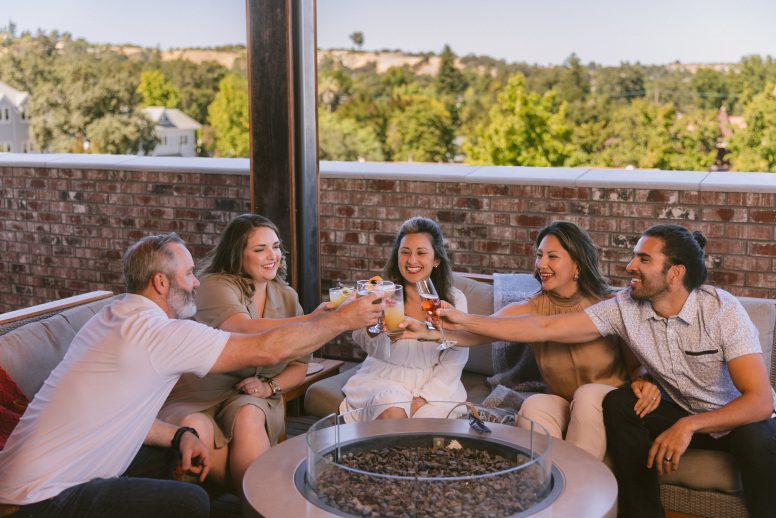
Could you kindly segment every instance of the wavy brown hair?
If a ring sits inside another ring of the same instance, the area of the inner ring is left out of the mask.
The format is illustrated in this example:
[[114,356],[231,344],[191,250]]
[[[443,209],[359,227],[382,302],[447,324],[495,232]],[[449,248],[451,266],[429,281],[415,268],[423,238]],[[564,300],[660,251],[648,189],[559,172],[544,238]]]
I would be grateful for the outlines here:
[[[613,291],[602,272],[600,267],[598,250],[587,232],[574,223],[566,221],[555,221],[540,230],[535,241],[536,249],[547,235],[552,235],[556,237],[579,269],[579,276],[577,280],[578,289],[585,295],[600,299]],[[538,272],[534,272],[534,276],[541,282]]]
[[[229,276],[240,288],[244,296],[248,299],[252,299],[255,289],[253,281],[246,273],[243,264],[243,253],[246,247],[250,233],[256,228],[266,227],[274,231],[280,240],[280,234],[278,227],[269,219],[259,214],[243,214],[232,219],[222,233],[218,243],[204,258],[198,270],[198,275],[215,274],[223,274]],[[278,270],[277,277],[284,281],[287,274],[286,252],[281,242],[281,258]]]

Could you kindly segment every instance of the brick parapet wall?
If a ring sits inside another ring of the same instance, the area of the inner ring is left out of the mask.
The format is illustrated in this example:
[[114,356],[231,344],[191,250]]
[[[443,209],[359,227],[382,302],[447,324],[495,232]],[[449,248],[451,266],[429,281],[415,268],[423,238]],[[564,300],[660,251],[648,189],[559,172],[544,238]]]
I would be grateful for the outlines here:
[[[712,282],[738,295],[776,297],[776,244],[773,237],[776,220],[776,175],[666,172],[637,172],[396,164],[321,163],[321,265],[323,290],[333,283],[371,276],[380,271],[401,221],[418,214],[440,221],[455,269],[479,273],[531,270],[535,230],[556,219],[569,219],[588,229],[601,250],[604,269],[617,285],[625,283],[624,266],[641,231],[653,223],[676,222],[704,232],[710,240],[707,249]],[[6,155],[0,157],[0,313],[96,289],[122,291],[120,257],[125,247],[143,235],[175,230],[187,241],[196,259],[202,257],[231,218],[250,209],[248,161],[112,157],[104,160],[66,155],[49,157]]]
[[393,238],[402,221],[414,215],[425,216],[439,221],[446,238],[451,260],[457,270],[479,273],[531,271],[533,263],[533,241],[539,228],[557,219],[570,220],[587,229],[600,249],[603,269],[614,285],[623,285],[628,281],[624,269],[641,232],[655,223],[677,223],[702,232],[708,237],[707,264],[710,273],[709,282],[739,295],[776,298],[776,244],[773,239],[776,217],[776,193],[710,192],[625,188],[526,186],[392,180],[328,179],[321,182],[321,229],[322,279],[346,282],[359,278],[367,278],[379,271],[391,249]]
[[175,231],[186,241],[195,257],[201,257],[213,246],[226,223],[234,216],[250,210],[249,193],[249,177],[247,173],[218,174],[140,170],[114,170],[44,167],[3,167],[0,163],[0,313],[81,293],[101,289],[123,292],[121,256],[128,245],[145,235]]

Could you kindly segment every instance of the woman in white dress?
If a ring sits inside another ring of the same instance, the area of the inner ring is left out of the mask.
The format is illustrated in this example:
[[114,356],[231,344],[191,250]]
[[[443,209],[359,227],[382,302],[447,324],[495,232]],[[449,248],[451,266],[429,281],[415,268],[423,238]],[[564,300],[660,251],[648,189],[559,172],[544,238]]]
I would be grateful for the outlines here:
[[[355,375],[351,377],[343,388],[345,398],[339,408],[347,421],[417,417],[453,417],[458,403],[466,401],[466,392],[461,380],[461,374],[468,357],[468,348],[449,348],[440,352],[436,342],[401,339],[394,341],[384,332],[372,337],[365,328],[353,332],[353,339],[368,355]],[[437,223],[427,218],[415,217],[404,222],[396,237],[393,249],[384,269],[383,278],[404,286],[405,315],[421,321],[425,320],[425,314],[421,307],[421,300],[415,286],[416,282],[431,277],[440,297],[462,311],[468,310],[464,293],[452,286],[452,269],[445,250],[441,230]]]

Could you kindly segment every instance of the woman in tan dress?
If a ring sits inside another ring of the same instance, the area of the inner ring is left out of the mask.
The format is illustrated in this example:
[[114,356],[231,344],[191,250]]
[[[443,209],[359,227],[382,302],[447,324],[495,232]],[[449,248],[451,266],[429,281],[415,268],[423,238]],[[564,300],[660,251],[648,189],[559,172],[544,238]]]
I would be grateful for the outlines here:
[[[547,393],[530,396],[522,405],[519,414],[541,424],[553,437],[565,439],[590,453],[600,460],[605,456],[606,444],[601,405],[603,398],[608,392],[629,382],[631,375],[639,366],[629,349],[616,337],[610,336],[582,343],[569,344],[545,342],[531,344],[539,370],[548,388]],[[596,247],[587,233],[572,222],[557,221],[540,230],[536,240],[535,276],[541,283],[541,291],[524,301],[511,304],[500,311],[498,315],[517,315],[530,313],[546,315],[553,315],[579,311],[614,295],[600,270]]]
[[[180,379],[160,412],[160,419],[177,424],[195,428],[203,441],[213,447],[211,479],[221,483],[230,474],[235,491],[241,495],[242,478],[250,463],[276,443],[285,431],[284,409],[282,393],[299,384],[305,378],[309,356],[289,362],[266,367],[250,368],[227,374],[208,375],[202,378],[186,374]],[[277,325],[306,320],[296,292],[283,281],[287,269],[276,227],[268,218],[253,214],[244,214],[233,219],[224,231],[219,242],[206,258],[201,269],[202,276],[196,299],[198,309],[195,319],[213,327],[236,333],[256,333]]]

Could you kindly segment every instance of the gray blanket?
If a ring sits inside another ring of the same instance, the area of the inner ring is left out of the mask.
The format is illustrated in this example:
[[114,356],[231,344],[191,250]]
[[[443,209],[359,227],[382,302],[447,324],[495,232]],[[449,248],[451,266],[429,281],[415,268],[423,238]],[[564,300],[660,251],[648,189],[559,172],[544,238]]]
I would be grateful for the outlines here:
[[[492,356],[494,375],[486,378],[493,391],[483,402],[483,406],[519,409],[524,399],[534,393],[545,391],[545,386],[538,369],[530,345],[518,343],[498,341],[492,344]],[[494,311],[498,311],[510,303],[522,300],[537,292],[540,288],[538,281],[531,274],[494,274]]]

